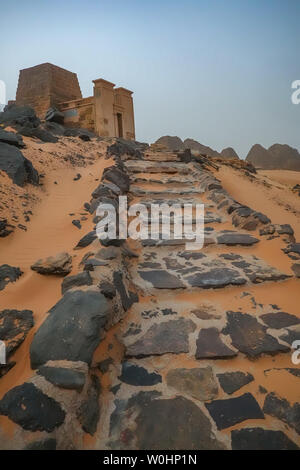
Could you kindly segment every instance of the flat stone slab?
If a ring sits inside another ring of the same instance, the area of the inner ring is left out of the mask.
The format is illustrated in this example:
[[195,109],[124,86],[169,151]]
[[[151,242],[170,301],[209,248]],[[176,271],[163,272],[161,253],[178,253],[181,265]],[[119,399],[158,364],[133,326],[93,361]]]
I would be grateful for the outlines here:
[[211,423],[199,407],[189,400],[181,396],[169,399],[163,399],[157,398],[158,394],[154,392],[142,392],[132,397],[126,402],[122,401],[116,401],[116,409],[112,416],[111,423],[111,434],[110,448],[122,450],[126,449],[145,450],[220,450],[225,447],[213,435]]
[[205,404],[206,407],[216,424],[218,429],[221,430],[235,425],[249,419],[264,419],[264,414],[252,394],[248,393],[238,397],[221,400],[216,400]]
[[185,287],[183,283],[174,274],[170,274],[168,271],[160,270],[154,270],[150,271],[139,271],[139,275],[146,281],[151,283],[154,288],[161,289],[176,289]]
[[195,324],[190,320],[185,320],[181,317],[180,319],[163,322],[152,325],[142,337],[126,348],[126,355],[131,356],[138,357],[154,355],[160,355],[168,353],[174,353],[176,354],[189,352],[189,343],[188,338],[189,334],[195,330]]
[[217,243],[220,244],[224,244],[230,246],[239,245],[246,246],[250,246],[255,244],[259,242],[259,239],[258,239],[251,235],[235,232],[227,232],[229,233],[224,233],[218,236],[217,237]]
[[58,387],[68,389],[82,390],[84,386],[85,382],[85,374],[75,369],[68,368],[62,367],[57,367],[43,366],[38,369],[38,374],[44,376],[47,381]]
[[244,386],[248,384],[254,380],[254,378],[251,373],[246,373],[239,371],[235,371],[237,372],[229,372],[227,373],[217,374],[217,377],[223,390],[229,395],[235,392]]
[[166,378],[168,386],[173,388],[182,393],[189,395],[198,400],[203,401],[211,400],[217,397],[218,393],[218,386],[211,367],[210,366],[203,368],[197,368],[189,369],[183,368],[173,369],[168,372]]
[[279,419],[294,429],[295,429],[298,434],[300,434],[300,403],[294,403],[292,406],[286,399],[278,397],[274,392],[270,393],[266,396],[263,408],[264,413],[265,413]]
[[272,313],[267,313],[260,316],[260,317],[267,326],[271,328],[278,329],[285,328],[294,325],[300,324],[300,319],[294,315],[284,312],[270,312]]
[[44,364],[50,360],[58,360],[81,361],[91,363],[93,353],[101,340],[102,331],[106,323],[109,310],[108,304],[106,299],[100,292],[94,291],[78,291],[68,291],[57,303],[50,311],[46,319],[36,333],[31,344],[30,351],[31,365],[34,369]]
[[7,284],[11,282],[14,282],[23,274],[20,268],[11,266],[6,264],[4,264],[0,266],[0,291],[4,289]]
[[175,195],[196,194],[200,194],[204,192],[198,187],[189,187],[185,188],[181,187],[175,188],[176,187],[170,188],[164,188],[158,189],[144,188],[137,185],[131,185],[130,188],[130,193],[134,195],[135,196],[150,196],[150,198],[153,194],[154,196],[171,195],[169,194]]
[[224,334],[229,334],[231,338],[233,346],[245,354],[250,357],[257,357],[263,354],[269,354],[273,355],[278,353],[290,351],[288,347],[279,343],[277,339],[266,332],[267,328],[258,322],[256,318],[246,313],[234,312],[227,312],[227,324],[223,331]]
[[232,446],[232,450],[299,450],[299,447],[292,441],[281,431],[268,430],[256,427],[254,428],[246,428],[238,430],[234,430],[231,432]]
[[15,387],[8,391],[0,402],[0,414],[6,416],[26,430],[35,432],[36,431],[44,431],[51,432],[62,424],[65,418],[65,413],[59,404],[52,398],[46,395],[33,384],[31,383],[26,383]]
[[196,273],[189,276],[185,278],[191,287],[212,288],[220,288],[225,287],[229,285],[243,285],[248,281],[243,277],[241,276],[239,272],[229,268],[213,268],[213,269],[200,273]]
[[196,353],[196,359],[226,359],[234,357],[237,355],[237,352],[228,347],[220,338],[220,333],[218,329],[214,327],[204,328],[200,330],[196,345],[197,346]]
[[153,373],[148,372],[145,368],[129,362],[125,360],[122,364],[122,370],[121,374],[119,378],[122,382],[135,386],[152,386],[162,382],[162,377],[158,374],[153,372]]

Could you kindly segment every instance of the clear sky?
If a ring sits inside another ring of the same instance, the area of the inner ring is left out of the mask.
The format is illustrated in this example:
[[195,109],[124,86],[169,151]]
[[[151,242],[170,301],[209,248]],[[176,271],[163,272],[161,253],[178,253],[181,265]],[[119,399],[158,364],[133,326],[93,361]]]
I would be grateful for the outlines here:
[[7,99],[14,99],[19,69],[45,62],[50,62],[77,73],[83,96],[92,95],[92,80],[101,77],[134,91],[137,140],[151,142],[163,135],[177,135],[183,138],[191,137],[220,151],[224,147],[233,146],[241,157],[245,157],[250,147],[256,142],[268,147],[275,142],[288,144],[300,150],[300,106],[291,103],[291,83],[300,78],[300,0],[45,0],[0,0],[1,36],[0,49],[1,53],[0,80],[7,82]]

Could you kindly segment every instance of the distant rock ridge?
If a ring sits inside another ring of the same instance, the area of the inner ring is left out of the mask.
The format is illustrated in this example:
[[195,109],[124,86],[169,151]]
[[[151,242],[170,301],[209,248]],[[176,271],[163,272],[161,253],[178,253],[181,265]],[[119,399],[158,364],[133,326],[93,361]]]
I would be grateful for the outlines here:
[[220,153],[208,146],[206,146],[195,140],[190,138],[188,138],[183,141],[177,136],[161,136],[154,144],[159,144],[164,146],[173,151],[178,150],[190,149],[192,152],[204,154],[210,157],[215,158],[240,159],[234,149],[230,147],[223,149],[221,153]]
[[245,160],[252,163],[255,167],[265,169],[282,169],[289,170],[300,171],[300,155],[297,149],[295,149],[286,144],[275,144],[267,149],[259,144],[254,144],[250,150]]

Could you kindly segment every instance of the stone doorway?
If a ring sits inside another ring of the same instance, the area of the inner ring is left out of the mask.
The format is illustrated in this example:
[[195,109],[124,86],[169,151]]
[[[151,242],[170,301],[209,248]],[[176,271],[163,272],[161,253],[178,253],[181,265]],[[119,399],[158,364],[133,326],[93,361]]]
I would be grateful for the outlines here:
[[117,119],[118,133],[118,137],[123,138],[123,130],[122,115],[121,113],[117,113]]

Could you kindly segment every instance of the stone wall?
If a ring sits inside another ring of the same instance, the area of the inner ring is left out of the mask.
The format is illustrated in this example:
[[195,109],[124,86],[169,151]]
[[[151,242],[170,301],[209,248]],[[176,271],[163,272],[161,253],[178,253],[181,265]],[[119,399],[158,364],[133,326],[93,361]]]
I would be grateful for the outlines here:
[[76,74],[56,66],[49,63],[45,63],[36,66],[21,70],[20,72],[16,97],[16,105],[28,105],[34,108],[39,117],[44,118],[45,113],[49,107],[56,106],[63,101],[73,100],[82,98],[81,92]]

